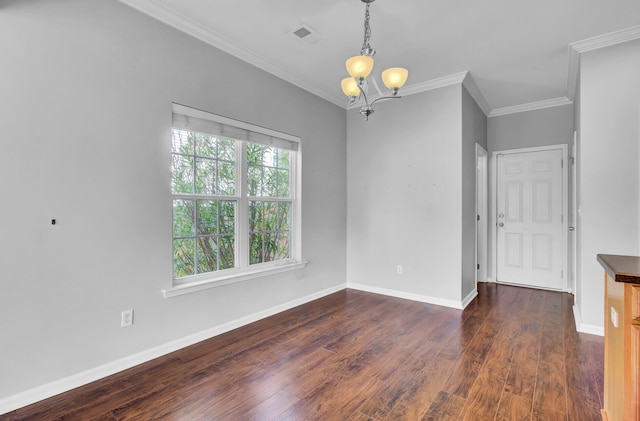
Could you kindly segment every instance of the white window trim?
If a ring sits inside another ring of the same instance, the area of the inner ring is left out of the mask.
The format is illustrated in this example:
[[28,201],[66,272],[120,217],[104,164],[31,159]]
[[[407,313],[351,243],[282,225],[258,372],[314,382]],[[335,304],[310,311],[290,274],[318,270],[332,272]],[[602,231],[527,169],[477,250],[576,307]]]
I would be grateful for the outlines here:
[[[178,280],[172,279],[172,287],[162,290],[164,298],[169,298],[216,287],[286,272],[304,269],[308,262],[301,260],[302,253],[301,240],[301,217],[302,203],[301,186],[302,166],[301,139],[298,137],[214,114],[182,105],[172,103],[172,114],[179,114],[185,116],[208,120],[270,136],[274,136],[297,144],[297,150],[292,164],[295,168],[295,175],[292,175],[290,188],[292,205],[291,220],[292,234],[290,248],[291,258],[286,260],[263,263],[255,266],[241,267],[196,275]],[[238,209],[238,218],[246,216],[246,211],[242,212]],[[244,187],[240,190],[240,195],[244,195],[246,191]],[[248,260],[248,256],[241,256],[240,260]],[[240,157],[243,162],[246,158],[243,153]],[[238,208],[241,207],[242,200],[238,200]],[[242,167],[246,170],[246,162]],[[245,198],[245,201],[252,198]]]
[[214,279],[208,279],[181,284],[176,284],[170,288],[162,290],[163,298],[169,298],[231,284],[282,273],[304,269],[309,262],[307,261],[291,261],[282,264],[265,268],[261,266],[258,270],[253,269],[245,270],[231,274],[224,271],[224,276],[219,276]]

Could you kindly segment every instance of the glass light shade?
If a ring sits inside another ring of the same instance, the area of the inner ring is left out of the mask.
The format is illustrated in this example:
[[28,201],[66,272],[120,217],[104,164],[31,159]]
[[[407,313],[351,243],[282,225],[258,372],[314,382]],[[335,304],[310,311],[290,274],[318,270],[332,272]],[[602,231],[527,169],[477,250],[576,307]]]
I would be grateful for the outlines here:
[[408,70],[404,68],[390,68],[383,71],[381,75],[383,82],[387,88],[392,89],[396,88],[397,89],[401,88],[406,82],[408,77]]
[[344,78],[341,82],[341,87],[343,92],[347,97],[358,96],[360,93],[357,83],[355,79],[351,77],[346,77],[348,78]]
[[346,60],[346,68],[348,72],[352,78],[367,78],[373,69],[374,63],[373,57],[367,56],[354,56]]

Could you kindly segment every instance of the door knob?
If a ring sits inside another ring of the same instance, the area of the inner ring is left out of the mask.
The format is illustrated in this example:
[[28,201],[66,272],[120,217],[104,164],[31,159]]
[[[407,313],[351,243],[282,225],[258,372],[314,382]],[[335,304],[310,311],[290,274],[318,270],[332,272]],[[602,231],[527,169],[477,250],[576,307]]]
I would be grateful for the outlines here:
[[504,223],[503,222],[499,222],[498,226],[501,227],[505,226],[504,225]]
[[575,228],[572,226],[570,228],[569,226],[569,231],[574,231]]

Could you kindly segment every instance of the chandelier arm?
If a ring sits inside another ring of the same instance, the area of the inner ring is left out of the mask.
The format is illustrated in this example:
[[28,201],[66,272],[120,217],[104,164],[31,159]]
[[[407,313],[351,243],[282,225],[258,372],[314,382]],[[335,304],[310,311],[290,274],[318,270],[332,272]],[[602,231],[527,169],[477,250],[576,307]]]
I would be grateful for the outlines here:
[[371,102],[370,106],[372,106],[378,101],[386,99],[399,99],[403,97],[401,96],[386,96],[378,98]]
[[365,92],[363,88],[359,83],[358,85],[359,90],[360,88],[361,95],[364,99],[365,103],[365,106],[369,107],[370,105],[368,101],[368,99]]

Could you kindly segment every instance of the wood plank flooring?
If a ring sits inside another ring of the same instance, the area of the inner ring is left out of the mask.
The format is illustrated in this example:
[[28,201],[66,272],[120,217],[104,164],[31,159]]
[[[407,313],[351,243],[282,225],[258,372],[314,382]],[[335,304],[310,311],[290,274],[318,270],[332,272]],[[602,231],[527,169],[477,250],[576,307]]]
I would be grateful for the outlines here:
[[69,392],[0,416],[2,420],[269,420],[600,420],[603,391],[603,338],[575,333],[571,295],[495,284],[479,284],[479,296],[464,312],[446,308],[352,290],[342,291],[203,342]]

